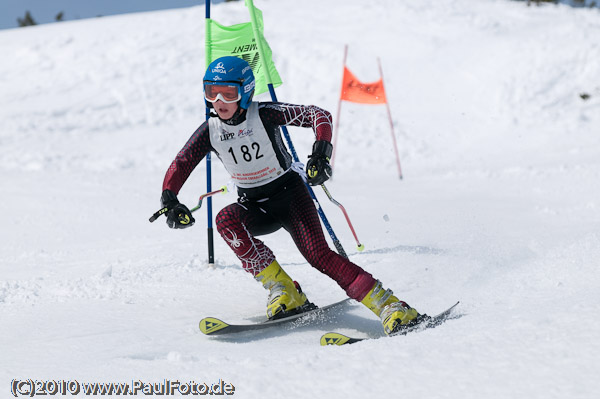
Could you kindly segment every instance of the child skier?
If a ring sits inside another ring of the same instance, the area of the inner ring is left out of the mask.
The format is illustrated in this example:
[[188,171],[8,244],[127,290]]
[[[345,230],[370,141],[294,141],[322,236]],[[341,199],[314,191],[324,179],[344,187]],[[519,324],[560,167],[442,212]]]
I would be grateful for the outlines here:
[[256,237],[274,232],[282,227],[289,233],[302,254],[311,265],[337,282],[349,297],[361,302],[381,318],[385,334],[390,334],[411,326],[427,318],[383,288],[381,283],[360,267],[330,249],[325,239],[315,206],[302,179],[303,170],[292,164],[292,158],[282,142],[280,125],[311,127],[317,137],[306,167],[309,185],[319,185],[326,181],[333,173],[330,166],[332,125],[330,113],[315,106],[305,106],[280,103],[263,103],[253,102],[255,79],[249,64],[238,57],[221,57],[210,64],[204,76],[204,93],[207,106],[216,112],[196,130],[169,167],[163,183],[162,206],[168,208],[167,223],[170,228],[187,228],[195,223],[189,208],[179,202],[176,196],[193,170],[210,150],[216,153],[238,188],[238,201],[223,208],[216,217],[215,224],[219,233],[241,261],[242,267],[268,290],[267,315],[270,319],[285,317],[314,307],[300,288],[280,266],[271,250]]

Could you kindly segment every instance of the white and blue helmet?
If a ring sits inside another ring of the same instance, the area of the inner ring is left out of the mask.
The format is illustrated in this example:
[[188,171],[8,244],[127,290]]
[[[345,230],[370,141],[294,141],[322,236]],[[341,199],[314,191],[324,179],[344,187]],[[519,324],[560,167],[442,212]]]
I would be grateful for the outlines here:
[[226,56],[214,60],[208,67],[203,79],[204,85],[205,100],[207,107],[212,108],[212,103],[206,98],[207,86],[217,85],[228,86],[234,84],[238,86],[240,100],[240,107],[244,109],[248,108],[253,98],[255,86],[255,78],[252,70],[248,62],[240,58],[232,56]]

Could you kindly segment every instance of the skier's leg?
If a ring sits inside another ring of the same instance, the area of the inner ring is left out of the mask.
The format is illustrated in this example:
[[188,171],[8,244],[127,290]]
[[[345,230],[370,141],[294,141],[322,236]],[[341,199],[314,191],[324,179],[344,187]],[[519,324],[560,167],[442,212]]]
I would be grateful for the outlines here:
[[271,319],[282,317],[307,308],[311,306],[306,297],[277,262],[273,253],[261,240],[257,239],[254,235],[261,235],[271,233],[279,229],[282,225],[266,213],[257,203],[245,202],[244,204],[238,203],[231,204],[220,211],[216,218],[217,230],[241,261],[244,270],[252,274],[255,279],[263,284],[264,288],[269,290],[269,295],[267,303],[267,316]]
[[254,277],[273,262],[275,259],[273,252],[260,240],[254,237],[257,235],[264,235],[278,230],[281,226],[274,219],[250,204],[233,203],[222,209],[217,215],[215,219],[216,228],[219,233],[240,260],[245,271],[251,273]]
[[299,184],[294,186],[293,195],[288,195],[289,217],[284,221],[283,225],[292,236],[299,250],[311,265],[336,281],[349,297],[361,302],[381,318],[385,332],[389,334],[397,331],[420,320],[421,315],[414,309],[393,295],[392,291],[383,289],[380,282],[359,266],[331,250],[326,241],[319,221],[316,209],[304,184]]
[[287,188],[286,192],[270,201],[269,205],[273,208],[273,213],[279,217],[284,227],[290,234],[300,252],[311,265],[334,280],[346,292],[349,297],[361,301],[373,287],[376,281],[370,274],[357,265],[330,249],[324,235],[315,206],[306,188],[299,176],[296,183]]

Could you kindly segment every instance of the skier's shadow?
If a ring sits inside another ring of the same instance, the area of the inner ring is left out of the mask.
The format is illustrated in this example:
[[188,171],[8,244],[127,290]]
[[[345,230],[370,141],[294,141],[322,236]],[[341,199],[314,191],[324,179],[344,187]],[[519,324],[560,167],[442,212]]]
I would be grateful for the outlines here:
[[210,337],[210,339],[226,342],[247,343],[285,336],[298,332],[298,333],[317,330],[323,333],[338,329],[355,330],[373,338],[379,337],[384,335],[380,321],[376,319],[348,313],[348,311],[353,309],[357,305],[347,304],[342,307],[335,313],[311,315],[305,319],[301,319],[289,323],[279,327],[272,327],[267,331],[263,330],[243,332],[226,335]]
[[[348,313],[348,311],[354,309],[356,304],[349,304],[339,309],[338,313],[334,314],[317,315],[306,320],[301,319],[280,327],[274,327],[270,330],[266,331],[252,331],[220,336],[214,336],[208,338],[224,342],[241,343],[250,343],[273,338],[286,336],[291,334],[317,330],[322,334],[337,330],[343,330],[342,333],[348,334],[347,330],[353,330],[352,335],[358,338],[369,338],[373,339],[385,337],[380,320],[370,317],[368,313],[364,316]],[[467,314],[455,312],[439,325],[429,327],[428,329],[436,328],[443,324],[447,321],[461,318]]]

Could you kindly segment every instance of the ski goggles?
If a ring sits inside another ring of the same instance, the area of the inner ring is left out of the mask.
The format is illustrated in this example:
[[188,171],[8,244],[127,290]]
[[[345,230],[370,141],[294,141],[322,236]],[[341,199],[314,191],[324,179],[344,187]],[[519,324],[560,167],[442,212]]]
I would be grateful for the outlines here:
[[220,99],[223,103],[234,103],[241,100],[240,86],[236,84],[204,84],[204,96],[207,101],[213,103]]

